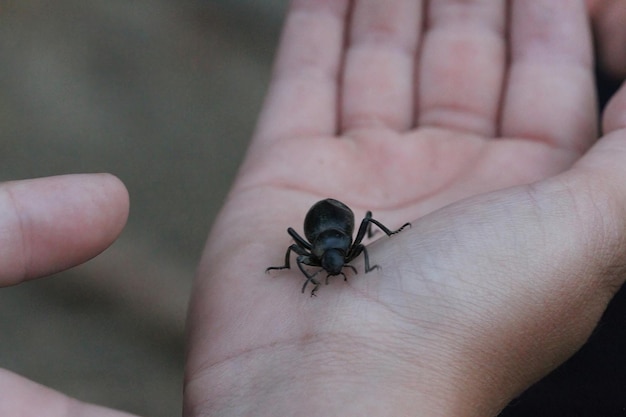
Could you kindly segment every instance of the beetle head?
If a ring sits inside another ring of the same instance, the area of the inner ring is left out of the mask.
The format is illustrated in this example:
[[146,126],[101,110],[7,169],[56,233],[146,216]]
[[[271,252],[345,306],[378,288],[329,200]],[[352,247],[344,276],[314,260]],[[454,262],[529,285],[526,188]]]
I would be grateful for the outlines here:
[[343,251],[336,249],[330,249],[325,251],[321,258],[321,265],[324,270],[328,272],[329,275],[339,275],[345,263]]

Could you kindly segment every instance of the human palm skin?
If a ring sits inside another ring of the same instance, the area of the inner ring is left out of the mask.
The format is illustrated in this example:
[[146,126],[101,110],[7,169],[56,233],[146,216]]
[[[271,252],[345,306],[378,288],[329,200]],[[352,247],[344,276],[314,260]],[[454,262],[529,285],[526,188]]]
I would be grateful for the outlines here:
[[[349,11],[347,2],[295,1],[288,16],[272,82],[258,128],[238,178],[211,233],[199,270],[190,309],[185,415],[416,415],[495,415],[515,395],[571,355],[585,341],[615,289],[621,284],[622,206],[615,202],[615,188],[606,181],[623,172],[624,138],[610,135],[588,152],[597,135],[590,38],[582,3],[566,1],[513,2],[510,21],[504,3],[430,2],[424,10],[420,1],[356,2]],[[362,268],[345,283],[338,279],[321,288],[316,299],[300,295],[302,274],[296,269],[266,276],[264,269],[281,261],[290,239],[284,230],[290,225],[300,232],[305,213],[313,203],[328,196],[347,203],[359,218],[368,210],[392,229],[410,220],[414,227],[370,246],[370,258],[383,268],[364,276]],[[606,131],[617,131],[623,124],[624,99],[615,99],[605,123]]]

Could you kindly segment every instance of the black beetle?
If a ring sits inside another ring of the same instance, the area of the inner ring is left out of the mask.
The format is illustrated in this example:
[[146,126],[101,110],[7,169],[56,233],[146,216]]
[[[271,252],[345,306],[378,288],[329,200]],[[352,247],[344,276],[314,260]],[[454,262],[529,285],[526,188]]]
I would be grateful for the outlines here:
[[361,243],[366,233],[371,237],[371,224],[375,224],[389,236],[399,232],[411,224],[407,223],[393,232],[371,216],[372,212],[368,211],[361,223],[356,238],[353,243],[352,238],[354,227],[354,214],[348,206],[337,200],[328,198],[315,203],[309,210],[305,217],[304,226],[305,240],[291,226],[286,230],[296,243],[289,246],[285,256],[285,265],[276,267],[268,267],[265,271],[286,269],[290,269],[290,252],[295,252],[298,256],[296,260],[298,267],[307,279],[302,288],[303,294],[309,281],[315,285],[311,293],[313,297],[321,283],[314,278],[321,270],[312,274],[305,270],[302,264],[320,267],[328,273],[326,280],[327,285],[330,276],[343,275],[346,281],[346,275],[341,271],[345,267],[350,268],[356,273],[354,266],[348,264],[363,252],[366,273],[380,267],[377,265],[370,266],[368,253],[366,247]]

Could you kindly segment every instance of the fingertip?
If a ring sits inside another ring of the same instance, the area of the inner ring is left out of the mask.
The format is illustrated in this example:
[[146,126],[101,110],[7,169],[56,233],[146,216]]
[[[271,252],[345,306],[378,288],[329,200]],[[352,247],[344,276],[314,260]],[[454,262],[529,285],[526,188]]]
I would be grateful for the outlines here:
[[130,198],[128,190],[122,180],[110,173],[100,173],[96,174],[83,174],[89,176],[93,176],[94,185],[101,187],[101,196],[106,198],[110,203],[111,214],[115,214],[111,219],[111,231],[115,233],[115,237],[121,233],[128,219],[130,208]]
[[9,182],[0,184],[0,227],[2,231],[0,251],[0,285],[12,285],[28,279],[40,277],[63,270],[87,261],[101,252],[113,243],[125,226],[129,211],[129,196],[126,188],[120,179],[110,174],[74,174]]

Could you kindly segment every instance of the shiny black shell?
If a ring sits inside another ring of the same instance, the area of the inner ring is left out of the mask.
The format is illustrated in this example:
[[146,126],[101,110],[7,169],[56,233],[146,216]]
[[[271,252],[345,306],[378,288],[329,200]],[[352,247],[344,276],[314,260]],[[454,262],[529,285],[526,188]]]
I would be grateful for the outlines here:
[[308,241],[314,244],[321,233],[330,230],[336,230],[349,237],[351,242],[354,229],[354,214],[350,208],[336,199],[328,199],[322,200],[313,205],[307,213],[304,223],[304,232]]

